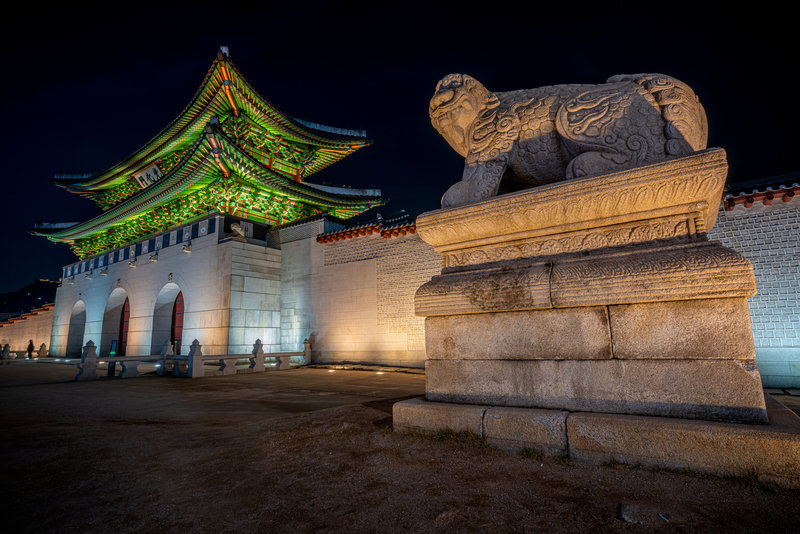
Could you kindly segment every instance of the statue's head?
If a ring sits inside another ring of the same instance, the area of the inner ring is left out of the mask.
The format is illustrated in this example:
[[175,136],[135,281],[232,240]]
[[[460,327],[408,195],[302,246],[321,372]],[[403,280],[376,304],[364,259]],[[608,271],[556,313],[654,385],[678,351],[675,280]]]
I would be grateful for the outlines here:
[[465,157],[468,152],[468,143],[472,128],[480,113],[489,107],[498,99],[479,82],[470,76],[459,74],[450,74],[439,82],[430,103],[429,113],[433,126],[445,139],[456,152]]

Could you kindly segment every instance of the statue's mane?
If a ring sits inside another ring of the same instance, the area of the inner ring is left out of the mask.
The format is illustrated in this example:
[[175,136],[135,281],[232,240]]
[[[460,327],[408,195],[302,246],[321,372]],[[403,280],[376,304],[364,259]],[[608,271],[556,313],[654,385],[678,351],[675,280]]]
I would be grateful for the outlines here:
[[437,85],[434,97],[448,91],[453,91],[454,95],[452,99],[435,105],[431,104],[430,111],[431,116],[439,115],[442,110],[446,110],[465,98],[469,97],[474,101],[476,110],[479,109],[487,110],[497,108],[500,104],[500,100],[494,93],[490,91],[478,81],[469,75],[455,74],[450,74],[441,80]]

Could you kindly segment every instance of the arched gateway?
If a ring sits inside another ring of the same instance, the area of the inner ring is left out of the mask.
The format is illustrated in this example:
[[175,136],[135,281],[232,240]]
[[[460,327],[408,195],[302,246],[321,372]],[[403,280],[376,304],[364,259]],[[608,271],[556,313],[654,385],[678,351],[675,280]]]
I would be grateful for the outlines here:
[[111,353],[113,348],[114,356],[124,356],[127,350],[127,346],[130,316],[130,303],[127,292],[121,288],[116,288],[110,295],[107,302],[103,318],[100,350],[98,355],[101,357],[108,357]]
[[72,309],[70,316],[69,326],[65,356],[69,358],[78,357],[81,355],[86,322],[86,306],[83,300],[79,300],[75,304]]
[[182,292],[177,284],[169,283],[162,288],[157,297],[153,313],[153,321],[150,354],[160,354],[168,340],[172,343],[175,354],[180,354],[182,339],[184,300]]
[[[159,133],[119,163],[96,174],[57,175],[55,184],[98,203],[103,212],[91,219],[72,224],[42,222],[32,231],[53,241],[67,243],[80,259],[63,269],[64,285],[55,307],[67,317],[71,309],[60,310],[61,300],[72,306],[81,293],[98,297],[117,282],[105,308],[87,300],[91,314],[84,337],[98,343],[98,357],[107,358],[116,339],[116,355],[159,354],[168,340],[174,341],[176,350],[186,354],[190,342],[197,338],[208,354],[248,352],[259,338],[268,350],[281,350],[281,254],[275,232],[298,223],[312,226],[288,235],[309,240],[320,224],[329,229],[354,216],[385,203],[379,190],[323,186],[309,180],[314,174],[372,143],[365,132],[326,126],[285,116],[260,96],[232,62],[226,47],[220,49],[199,89],[187,107]],[[296,330],[307,330],[305,311],[301,311],[284,322]],[[182,297],[189,298],[185,342],[183,338]],[[129,345],[125,309],[134,312]]]

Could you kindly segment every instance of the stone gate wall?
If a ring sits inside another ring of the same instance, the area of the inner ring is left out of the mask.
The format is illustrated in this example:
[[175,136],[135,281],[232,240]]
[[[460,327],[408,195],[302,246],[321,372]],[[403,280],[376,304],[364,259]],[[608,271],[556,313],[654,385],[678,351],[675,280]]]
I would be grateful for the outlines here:
[[314,362],[330,362],[345,361],[423,367],[425,359],[424,319],[414,315],[414,295],[417,289],[441,270],[441,257],[414,233],[387,238],[377,233],[329,243],[316,242],[317,234],[332,230],[321,221],[310,223],[307,233],[295,227],[291,236],[281,236],[282,262],[281,289],[281,350],[299,350],[303,339],[311,337]]
[[768,387],[800,387],[800,200],[796,197],[789,202],[777,201],[768,206],[758,203],[748,208],[738,204],[732,211],[721,210],[716,224],[708,237],[741,253],[753,263],[756,278],[758,294],[749,300],[750,314],[758,364],[764,385]]
[[0,322],[0,348],[9,343],[10,351],[19,351],[26,350],[29,340],[33,340],[36,351],[44,343],[49,350],[53,319],[53,305],[51,304],[23,316],[9,321]]

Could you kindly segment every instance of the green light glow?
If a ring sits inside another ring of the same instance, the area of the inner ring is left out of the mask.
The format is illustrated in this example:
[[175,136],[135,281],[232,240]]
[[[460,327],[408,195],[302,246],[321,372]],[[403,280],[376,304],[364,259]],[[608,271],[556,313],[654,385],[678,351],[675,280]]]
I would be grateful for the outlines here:
[[[305,126],[279,113],[253,90],[225,56],[219,55],[191,104],[162,132],[120,164],[83,182],[62,184],[69,190],[91,198],[104,209],[101,215],[63,230],[41,234],[54,241],[67,242],[79,258],[83,259],[186,223],[191,220],[213,212],[227,213],[276,226],[324,212],[345,219],[384,202],[380,197],[330,193],[302,183],[306,177],[368,144],[366,138],[353,135],[325,133]],[[155,164],[164,176],[144,189],[132,177]],[[230,97],[223,91],[222,76],[231,78]]]

